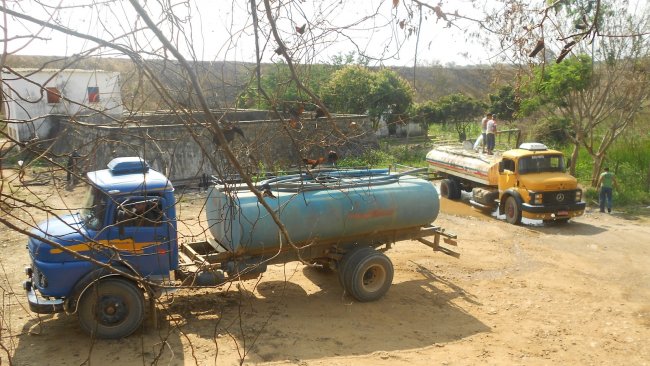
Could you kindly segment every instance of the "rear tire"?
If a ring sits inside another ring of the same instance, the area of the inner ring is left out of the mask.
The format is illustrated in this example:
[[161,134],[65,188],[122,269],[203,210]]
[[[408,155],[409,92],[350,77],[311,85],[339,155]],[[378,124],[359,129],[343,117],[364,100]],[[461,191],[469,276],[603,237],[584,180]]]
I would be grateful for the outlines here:
[[348,263],[348,268],[345,272],[344,285],[345,290],[353,297],[360,302],[365,302],[374,301],[384,296],[392,284],[394,273],[394,269],[392,263],[388,257],[382,253],[375,250],[369,252],[363,252],[354,256]]
[[349,267],[349,263],[351,262],[353,258],[359,255],[363,256],[375,251],[372,247],[364,246],[352,247],[347,253],[346,253],[338,264],[338,272],[339,282],[341,286],[345,288],[345,274]]
[[451,179],[443,179],[440,184],[440,192],[442,196],[452,200],[459,199],[461,196],[461,190],[459,184],[455,180]]
[[105,339],[118,339],[126,337],[133,333],[141,326],[144,316],[145,307],[143,293],[135,284],[125,279],[109,277],[98,282],[84,292],[78,303],[78,315],[81,328],[93,337]]
[[521,210],[517,201],[514,196],[510,196],[506,199],[505,206],[505,213],[507,222],[511,224],[516,225],[520,224],[522,216],[521,214]]

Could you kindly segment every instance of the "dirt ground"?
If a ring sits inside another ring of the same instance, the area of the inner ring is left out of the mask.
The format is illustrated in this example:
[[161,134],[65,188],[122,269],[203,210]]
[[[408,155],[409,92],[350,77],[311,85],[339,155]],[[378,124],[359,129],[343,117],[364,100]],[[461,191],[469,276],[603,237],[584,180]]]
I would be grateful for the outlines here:
[[[335,273],[327,273],[296,263],[272,266],[259,281],[250,280],[221,289],[183,290],[161,300],[156,330],[148,319],[142,329],[127,339],[95,342],[80,330],[75,315],[39,316],[26,310],[27,302],[20,285],[24,278],[23,267],[29,263],[25,236],[0,227],[2,310],[0,365],[229,365],[266,363],[274,365],[463,365],[482,364],[505,365],[650,365],[650,220],[645,215],[602,214],[592,209],[566,225],[544,226],[534,221],[517,227],[471,209],[464,203],[444,201],[436,224],[458,235],[459,258],[448,257],[414,241],[399,242],[387,253],[396,268],[393,285],[385,297],[374,303],[357,303],[343,292]],[[38,185],[27,187],[57,208],[65,201],[72,208],[81,200],[81,189],[69,192]],[[183,195],[180,213],[184,220],[180,230],[187,235],[200,227],[199,223],[186,219],[197,215],[204,195],[196,192]],[[38,220],[46,218],[41,214],[33,213]]]

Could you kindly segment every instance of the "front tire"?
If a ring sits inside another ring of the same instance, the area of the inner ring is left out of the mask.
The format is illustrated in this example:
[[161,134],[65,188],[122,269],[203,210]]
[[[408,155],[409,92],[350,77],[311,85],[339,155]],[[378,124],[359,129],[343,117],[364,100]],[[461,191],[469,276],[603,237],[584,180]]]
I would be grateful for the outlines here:
[[78,315],[81,328],[94,337],[105,339],[117,339],[127,337],[138,329],[142,324],[145,306],[143,293],[135,284],[125,279],[109,277],[98,282],[83,293],[78,305]]
[[388,257],[382,253],[372,249],[372,252],[366,252],[365,255],[356,255],[348,264],[348,268],[345,272],[344,287],[348,293],[357,300],[361,302],[368,302],[377,300],[386,294],[392,284],[394,273],[394,269],[392,263]]
[[520,224],[522,216],[520,207],[515,197],[510,195],[506,200],[505,205],[505,213],[507,222],[511,224],[516,225]]

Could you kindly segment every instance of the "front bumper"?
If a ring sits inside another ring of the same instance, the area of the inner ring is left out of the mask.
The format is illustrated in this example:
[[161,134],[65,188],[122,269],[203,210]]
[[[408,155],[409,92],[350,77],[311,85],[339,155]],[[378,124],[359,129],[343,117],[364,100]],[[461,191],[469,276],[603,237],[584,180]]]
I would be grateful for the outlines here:
[[523,216],[527,218],[536,219],[558,219],[576,217],[583,214],[586,206],[586,202],[575,202],[577,203],[555,206],[533,205],[526,203],[522,203]]
[[64,311],[64,304],[65,300],[61,299],[46,299],[39,297],[32,287],[31,281],[26,281],[23,285],[26,292],[30,310],[33,312],[41,314],[50,314],[62,312]]

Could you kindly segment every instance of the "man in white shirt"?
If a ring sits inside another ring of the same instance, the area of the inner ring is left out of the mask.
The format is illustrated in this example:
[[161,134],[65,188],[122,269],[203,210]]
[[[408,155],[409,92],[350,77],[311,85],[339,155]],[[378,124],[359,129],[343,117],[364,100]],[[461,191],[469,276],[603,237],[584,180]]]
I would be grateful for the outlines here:
[[[487,122],[491,119],[492,119],[492,113],[487,113],[485,117],[481,120],[481,136],[479,137],[481,146],[482,146],[482,152],[485,153],[486,141]],[[474,147],[475,150],[478,151],[478,143],[476,143]]]
[[496,115],[492,115],[491,119],[487,121],[486,130],[486,136],[487,154],[492,156],[495,145],[495,137],[497,132],[497,128]]

